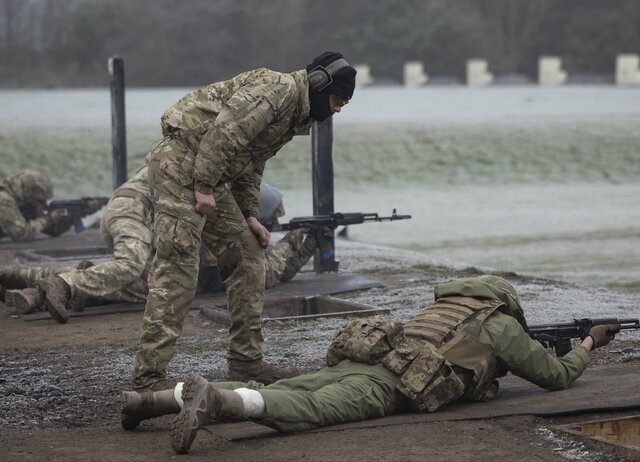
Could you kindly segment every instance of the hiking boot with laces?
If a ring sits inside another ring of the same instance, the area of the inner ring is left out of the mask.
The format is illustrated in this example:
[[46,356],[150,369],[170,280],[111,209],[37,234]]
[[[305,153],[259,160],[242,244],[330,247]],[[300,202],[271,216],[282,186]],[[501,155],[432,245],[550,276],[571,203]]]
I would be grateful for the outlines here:
[[39,280],[37,286],[42,296],[44,305],[54,319],[60,323],[66,323],[69,317],[69,313],[67,307],[71,294],[70,288],[64,280],[57,276],[53,276]]
[[191,375],[183,385],[182,394],[183,405],[180,412],[173,421],[170,434],[172,447],[177,454],[184,454],[188,452],[197,434],[197,431],[213,419],[228,421],[244,420],[244,405],[241,396],[236,392],[229,390],[217,389],[211,386],[207,380],[197,375]]

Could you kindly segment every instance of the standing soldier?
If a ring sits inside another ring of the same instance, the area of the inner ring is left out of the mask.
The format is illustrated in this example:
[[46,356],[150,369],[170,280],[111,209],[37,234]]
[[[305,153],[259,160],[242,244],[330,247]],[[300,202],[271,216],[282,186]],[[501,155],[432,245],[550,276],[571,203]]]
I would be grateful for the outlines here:
[[46,201],[54,195],[50,179],[45,173],[35,170],[23,170],[6,178],[0,186],[0,238],[7,236],[14,241],[31,241],[41,232],[52,236],[58,236],[70,228],[72,224],[71,218],[64,209],[54,210],[49,214],[45,214]]
[[323,121],[346,105],[354,92],[356,72],[339,53],[326,52],[316,58],[306,69],[291,73],[281,73],[262,68],[242,73],[230,80],[211,84],[188,94],[163,114],[161,121],[164,140],[150,155],[149,180],[155,207],[154,216],[156,253],[148,281],[149,290],[139,347],[135,357],[133,385],[136,390],[159,390],[168,387],[166,371],[195,293],[199,263],[199,250],[202,242],[216,257],[227,289],[228,307],[231,319],[228,359],[231,379],[270,382],[295,373],[263,362],[263,342],[261,324],[265,282],[264,251],[270,240],[269,232],[257,221],[259,188],[266,161],[297,134],[308,134],[312,121]]

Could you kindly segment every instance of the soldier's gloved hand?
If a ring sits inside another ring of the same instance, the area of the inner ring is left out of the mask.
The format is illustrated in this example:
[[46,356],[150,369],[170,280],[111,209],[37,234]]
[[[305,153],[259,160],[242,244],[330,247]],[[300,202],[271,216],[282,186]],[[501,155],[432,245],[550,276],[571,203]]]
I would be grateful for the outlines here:
[[66,209],[54,209],[47,215],[47,219],[48,223],[43,232],[53,237],[59,236],[66,231],[73,225],[73,221],[71,216]]
[[98,211],[102,208],[102,204],[97,200],[93,199],[87,201],[82,210],[82,216],[87,216],[92,214]]
[[620,324],[608,324],[606,325],[600,325],[592,327],[589,332],[588,336],[592,338],[593,342],[593,349],[601,347],[607,345],[610,341],[614,339],[616,333],[620,331]]

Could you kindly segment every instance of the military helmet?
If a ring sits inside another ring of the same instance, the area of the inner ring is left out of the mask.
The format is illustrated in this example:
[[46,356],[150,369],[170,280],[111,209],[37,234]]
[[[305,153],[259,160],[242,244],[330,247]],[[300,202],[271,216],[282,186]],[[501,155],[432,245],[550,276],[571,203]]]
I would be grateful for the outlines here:
[[493,275],[484,275],[477,277],[477,279],[484,282],[504,295],[500,299],[506,303],[506,307],[500,311],[515,318],[528,333],[528,328],[518,293],[512,285],[503,278]]
[[504,304],[500,307],[500,311],[514,318],[520,323],[524,330],[528,332],[528,328],[523,310],[520,304],[520,299],[516,291],[512,285],[503,278],[493,275],[483,275],[478,277],[462,279],[446,283],[436,286],[434,290],[435,300],[454,295],[458,295],[471,297],[488,298],[500,301]]
[[27,169],[9,176],[5,181],[5,184],[12,194],[20,206],[30,205],[45,202],[53,196],[53,190],[51,182],[48,176],[44,173],[37,170]]
[[263,182],[260,186],[259,208],[260,208],[258,219],[261,223],[265,223],[273,216],[280,217],[284,215],[284,208],[282,200],[284,194],[276,188]]
[[515,300],[519,305],[520,303],[519,297],[514,287],[507,281],[503,278],[493,275],[483,275],[476,278],[485,282],[490,285],[499,290],[503,292]]

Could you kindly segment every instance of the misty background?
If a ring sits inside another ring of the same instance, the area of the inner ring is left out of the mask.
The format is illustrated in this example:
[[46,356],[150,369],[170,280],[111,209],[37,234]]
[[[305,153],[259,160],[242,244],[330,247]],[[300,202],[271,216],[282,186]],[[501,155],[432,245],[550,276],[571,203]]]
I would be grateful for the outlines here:
[[[23,168],[39,168],[51,175],[55,198],[108,195],[112,192],[111,126],[107,58],[117,53],[125,59],[128,169],[131,176],[162,137],[159,123],[162,113],[190,90],[262,65],[283,72],[300,69],[325,50],[341,50],[352,64],[369,64],[376,84],[357,89],[352,102],[334,119],[335,211],[412,214],[412,220],[354,226],[349,231],[350,240],[408,250],[413,261],[538,275],[594,287],[603,286],[628,294],[628,306],[638,306],[640,279],[640,87],[619,87],[612,84],[617,53],[640,54],[640,0],[387,0],[383,1],[341,0],[0,0],[0,179]],[[310,137],[297,137],[267,163],[264,180],[284,192],[285,219],[312,214]],[[535,85],[539,56],[559,55],[570,84],[552,87]],[[474,58],[487,59],[496,84],[477,88],[463,86],[466,60]],[[401,82],[404,61],[423,61],[431,84],[418,88],[384,85]],[[372,253],[372,264],[382,259]]]
[[535,81],[539,55],[555,55],[561,57],[570,79],[586,82],[611,81],[616,54],[640,52],[640,1],[633,0],[387,0],[379,2],[366,0],[0,0],[0,87],[61,87],[102,86],[106,84],[106,63],[109,56],[119,54],[125,59],[128,86],[198,86],[230,77],[245,70],[263,66],[282,71],[301,69],[316,55],[325,50],[342,51],[352,64],[369,64],[377,82],[400,81],[404,61],[421,60],[432,80],[463,81],[465,61],[474,57],[488,60],[491,71],[497,75],[518,75]]

